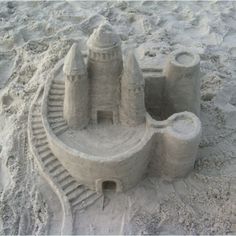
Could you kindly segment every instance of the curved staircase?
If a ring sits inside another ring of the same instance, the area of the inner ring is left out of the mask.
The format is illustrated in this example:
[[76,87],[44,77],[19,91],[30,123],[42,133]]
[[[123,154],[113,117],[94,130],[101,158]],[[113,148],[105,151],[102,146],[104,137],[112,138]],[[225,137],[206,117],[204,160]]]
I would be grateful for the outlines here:
[[[43,91],[43,87],[40,87],[37,92],[36,96],[31,106],[29,114],[28,131],[29,142],[40,171],[43,176],[51,186],[58,196],[64,210],[64,216],[61,233],[64,234],[71,234],[73,231],[73,212],[77,210],[85,209],[97,201],[102,195],[92,191],[83,185],[77,182],[63,166],[51,150],[48,143],[46,133],[42,122],[41,111],[41,99]],[[64,88],[63,82],[59,81],[54,81],[52,85],[48,102],[48,106],[49,112],[48,117],[50,125],[54,133],[58,135],[66,131],[68,127],[63,117],[62,108],[63,108]]]

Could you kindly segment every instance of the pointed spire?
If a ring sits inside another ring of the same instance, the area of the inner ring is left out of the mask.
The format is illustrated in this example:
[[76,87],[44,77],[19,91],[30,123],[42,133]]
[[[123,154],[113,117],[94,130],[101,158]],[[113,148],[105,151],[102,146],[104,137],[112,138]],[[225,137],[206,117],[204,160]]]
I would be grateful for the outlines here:
[[80,51],[77,43],[74,43],[70,49],[68,53],[65,58],[63,70],[63,72],[67,75],[73,76],[78,75],[85,74],[86,72],[86,68],[85,66],[83,57]]
[[140,68],[136,58],[133,52],[134,51],[129,51],[127,57],[127,58],[124,64],[125,78],[127,83],[130,84],[135,84],[139,85],[144,83],[143,81],[142,72]]

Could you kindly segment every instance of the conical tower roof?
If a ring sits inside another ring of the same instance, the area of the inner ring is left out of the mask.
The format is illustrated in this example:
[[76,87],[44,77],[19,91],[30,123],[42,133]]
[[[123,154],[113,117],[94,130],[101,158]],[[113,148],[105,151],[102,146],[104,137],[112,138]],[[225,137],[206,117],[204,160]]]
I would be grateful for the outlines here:
[[134,51],[129,51],[126,58],[124,65],[124,78],[128,84],[142,85],[144,83],[141,69],[140,68],[136,58],[133,52]]
[[65,58],[63,70],[63,72],[67,75],[73,76],[78,75],[86,74],[86,68],[84,62],[83,56],[80,51],[77,43],[74,43],[71,47],[68,53]]
[[107,49],[115,47],[120,46],[121,42],[119,35],[114,31],[112,27],[109,23],[105,22],[106,23],[102,23],[97,29],[96,28],[88,40],[87,44],[89,48],[96,49]]

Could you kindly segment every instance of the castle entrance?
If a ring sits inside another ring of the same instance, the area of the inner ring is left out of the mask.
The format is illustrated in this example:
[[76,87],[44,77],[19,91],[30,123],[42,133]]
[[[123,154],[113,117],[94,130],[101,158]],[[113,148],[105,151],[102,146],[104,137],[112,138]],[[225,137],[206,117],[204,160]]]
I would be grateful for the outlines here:
[[113,112],[111,111],[97,111],[97,123],[99,124],[103,123],[108,124],[113,124]]

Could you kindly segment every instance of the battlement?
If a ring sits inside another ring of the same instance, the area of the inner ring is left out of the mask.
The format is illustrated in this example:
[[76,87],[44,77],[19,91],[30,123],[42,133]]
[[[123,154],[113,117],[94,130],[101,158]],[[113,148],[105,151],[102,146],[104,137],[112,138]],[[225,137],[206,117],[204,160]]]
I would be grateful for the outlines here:
[[89,49],[89,54],[88,56],[89,60],[99,61],[104,62],[110,62],[112,60],[121,60],[121,52],[120,48],[112,48],[108,50],[102,50],[98,52],[91,49]]

